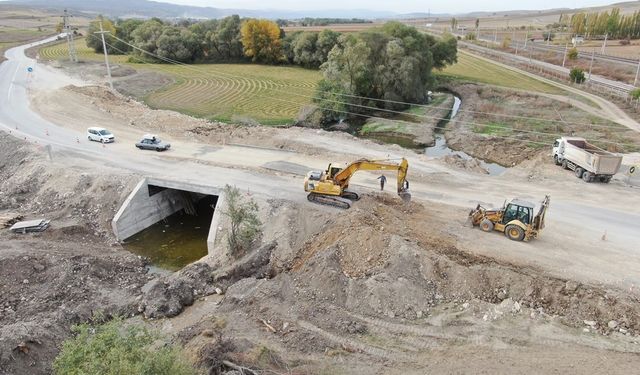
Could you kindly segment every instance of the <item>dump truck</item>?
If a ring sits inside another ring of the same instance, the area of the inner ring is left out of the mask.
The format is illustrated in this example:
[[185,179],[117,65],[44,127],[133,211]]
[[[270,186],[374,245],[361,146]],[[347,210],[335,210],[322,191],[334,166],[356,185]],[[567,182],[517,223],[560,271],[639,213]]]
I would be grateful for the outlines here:
[[622,162],[622,156],[609,152],[589,143],[584,138],[576,137],[561,137],[554,142],[553,149],[553,156],[555,164],[567,169],[574,171],[576,177],[580,178],[587,182],[599,181],[607,184],[619,170]]

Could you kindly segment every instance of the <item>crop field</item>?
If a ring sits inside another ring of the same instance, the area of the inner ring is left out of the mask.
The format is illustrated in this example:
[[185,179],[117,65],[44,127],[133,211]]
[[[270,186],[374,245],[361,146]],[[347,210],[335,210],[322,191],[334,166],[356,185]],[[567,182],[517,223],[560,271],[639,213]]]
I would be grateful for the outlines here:
[[320,72],[294,67],[284,67],[247,64],[214,64],[185,66],[171,66],[155,64],[145,66],[161,73],[168,73],[176,78],[176,83],[149,95],[144,99],[151,107],[171,109],[216,120],[240,122],[253,120],[261,123],[274,125],[290,123],[296,118],[302,106],[310,103],[317,83],[320,79]]
[[[195,116],[228,122],[256,122],[275,125],[291,123],[297,116],[302,106],[310,103],[317,83],[321,77],[320,72],[296,67],[269,66],[250,64],[205,64],[182,66],[163,64],[128,63],[130,57],[122,55],[109,55],[110,61],[114,63],[126,63],[138,70],[152,71],[171,76],[176,82],[142,98],[150,107],[175,110]],[[66,59],[68,55],[67,44],[61,43],[40,49],[41,59],[52,60]],[[83,38],[76,41],[77,54],[82,61],[102,61],[104,57],[87,47]]]
[[[42,60],[60,60],[68,58],[68,48],[65,40],[62,40],[61,42],[41,48],[39,53]],[[90,61],[104,61],[104,55],[95,53],[93,49],[87,47],[84,38],[77,38],[75,41],[76,52],[79,60]],[[129,57],[124,55],[109,55],[110,62],[121,63],[128,61]]]
[[458,79],[480,82],[493,85],[524,90],[558,94],[564,93],[562,90],[524,75],[473,57],[467,54],[458,52],[458,63],[444,69],[440,74],[442,76]]

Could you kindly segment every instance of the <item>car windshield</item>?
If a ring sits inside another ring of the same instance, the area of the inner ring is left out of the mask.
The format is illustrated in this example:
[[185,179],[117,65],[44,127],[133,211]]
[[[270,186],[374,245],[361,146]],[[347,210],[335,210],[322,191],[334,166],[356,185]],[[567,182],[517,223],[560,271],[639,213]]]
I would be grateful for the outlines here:
[[103,135],[111,135],[111,133],[107,130],[102,130],[98,132],[100,133],[98,134]]

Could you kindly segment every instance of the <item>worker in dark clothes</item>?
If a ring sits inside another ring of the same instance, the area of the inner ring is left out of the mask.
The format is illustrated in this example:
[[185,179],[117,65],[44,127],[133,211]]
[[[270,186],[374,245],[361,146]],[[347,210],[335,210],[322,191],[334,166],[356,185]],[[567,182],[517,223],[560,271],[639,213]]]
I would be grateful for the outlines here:
[[381,176],[377,178],[380,180],[380,186],[382,192],[384,190],[384,186],[386,182],[386,177],[383,175],[381,175]]

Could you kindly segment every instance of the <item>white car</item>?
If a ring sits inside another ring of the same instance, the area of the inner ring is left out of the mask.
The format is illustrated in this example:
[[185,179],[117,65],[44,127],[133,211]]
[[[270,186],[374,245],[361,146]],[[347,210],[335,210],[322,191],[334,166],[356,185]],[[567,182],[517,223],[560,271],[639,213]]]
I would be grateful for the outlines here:
[[87,129],[87,137],[89,141],[97,141],[103,143],[110,143],[115,141],[115,136],[111,132],[106,129],[98,127],[91,127]]

